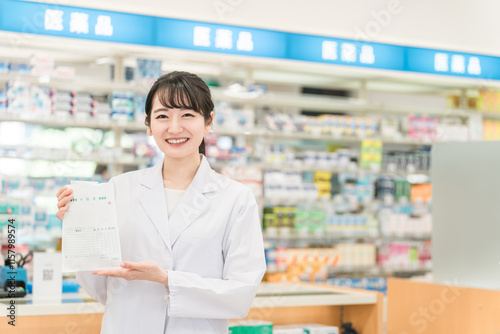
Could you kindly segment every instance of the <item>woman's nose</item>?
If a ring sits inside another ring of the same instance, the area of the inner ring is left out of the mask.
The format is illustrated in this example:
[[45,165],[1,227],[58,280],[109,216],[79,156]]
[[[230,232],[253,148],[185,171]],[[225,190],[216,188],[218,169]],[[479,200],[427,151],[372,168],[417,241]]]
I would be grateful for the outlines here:
[[170,125],[168,129],[168,132],[173,133],[179,133],[183,131],[180,120],[175,117],[173,117],[170,123]]

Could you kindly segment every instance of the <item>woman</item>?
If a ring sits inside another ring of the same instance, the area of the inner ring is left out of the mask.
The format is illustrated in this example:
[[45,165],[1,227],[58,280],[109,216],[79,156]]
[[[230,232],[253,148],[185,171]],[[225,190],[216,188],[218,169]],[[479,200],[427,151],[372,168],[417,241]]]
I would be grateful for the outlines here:
[[[228,333],[228,319],[246,317],[266,268],[257,202],[250,189],[213,171],[205,158],[203,136],[209,132],[213,119],[213,104],[208,86],[198,76],[185,72],[173,72],[159,78],[152,87],[146,99],[146,122],[148,136],[153,136],[159,148],[164,154],[164,159],[152,168],[126,173],[112,178],[109,182],[114,186],[123,263],[122,269],[77,273],[77,280],[92,297],[106,305],[101,333],[135,334],[140,333]],[[61,220],[72,198],[72,190],[65,187],[58,191],[58,216]]]

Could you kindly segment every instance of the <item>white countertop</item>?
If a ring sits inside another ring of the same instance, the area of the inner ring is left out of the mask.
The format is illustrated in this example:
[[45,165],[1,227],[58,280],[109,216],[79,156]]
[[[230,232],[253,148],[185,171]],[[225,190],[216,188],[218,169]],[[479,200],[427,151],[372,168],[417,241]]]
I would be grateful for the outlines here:
[[355,292],[338,289],[334,287],[327,287],[306,285],[287,283],[263,283],[259,288],[257,295],[252,304],[252,308],[267,307],[273,306],[276,307],[315,306],[334,305],[348,305],[371,304],[375,304],[377,300],[376,294],[365,292]]
[[[16,313],[16,317],[21,316],[52,315],[81,314],[104,313],[104,305],[92,300],[85,291],[80,290],[80,292],[74,293],[63,293],[61,301],[38,303],[33,303],[32,294],[29,294],[22,298],[16,298],[12,299],[8,298],[4,298],[0,299],[0,305],[5,305],[9,304],[11,300],[15,300]],[[1,316],[5,316],[5,312],[2,312]]]
[[[285,307],[306,306],[341,305],[349,305],[372,304],[376,303],[376,295],[372,293],[356,292],[341,290],[334,287],[326,287],[286,283],[263,283],[259,288],[257,295],[252,305],[252,308]],[[30,294],[23,298],[14,299],[16,308],[16,316],[56,315],[79,314],[91,314],[104,312],[104,305],[90,299],[86,292],[80,290],[80,293],[64,293],[62,301],[51,303],[33,303],[32,295]],[[11,299],[0,299],[0,305],[5,305],[9,304]],[[5,317],[4,312],[1,317]]]

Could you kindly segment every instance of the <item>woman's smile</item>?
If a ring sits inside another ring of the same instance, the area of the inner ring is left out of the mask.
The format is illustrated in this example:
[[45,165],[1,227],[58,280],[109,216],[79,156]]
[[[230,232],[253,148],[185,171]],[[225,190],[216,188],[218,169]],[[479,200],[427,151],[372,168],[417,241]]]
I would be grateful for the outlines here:
[[166,142],[171,145],[175,146],[179,146],[183,144],[189,140],[189,138],[170,138],[172,139],[167,139]]

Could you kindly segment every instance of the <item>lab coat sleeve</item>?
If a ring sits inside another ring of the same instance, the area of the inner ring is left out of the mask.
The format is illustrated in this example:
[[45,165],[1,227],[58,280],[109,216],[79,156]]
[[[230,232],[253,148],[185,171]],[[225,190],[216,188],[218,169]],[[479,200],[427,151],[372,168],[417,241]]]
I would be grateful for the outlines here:
[[168,276],[169,302],[168,315],[172,317],[206,318],[219,319],[244,318],[248,313],[256,293],[266,269],[263,241],[257,203],[252,192],[248,189],[246,195],[242,196],[236,216],[228,222],[223,242],[224,263],[222,279],[210,278],[204,278],[195,273],[168,270]]
[[106,305],[107,295],[107,276],[100,276],[94,275],[89,271],[82,271],[76,273],[76,280],[90,296],[102,304]]

